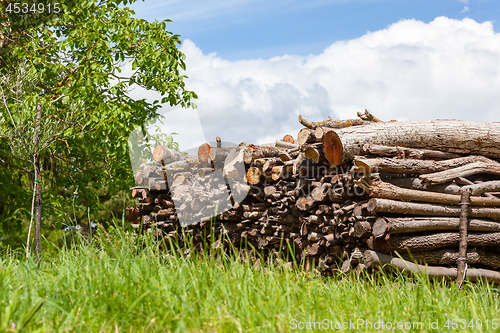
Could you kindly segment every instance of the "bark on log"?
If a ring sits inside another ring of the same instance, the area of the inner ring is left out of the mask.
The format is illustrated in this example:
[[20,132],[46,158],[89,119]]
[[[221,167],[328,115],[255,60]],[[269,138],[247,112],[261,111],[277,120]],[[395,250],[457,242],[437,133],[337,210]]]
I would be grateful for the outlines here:
[[[375,247],[376,250],[382,250],[383,252],[400,251],[410,250],[411,252],[418,251],[424,251],[453,246],[458,246],[460,238],[459,232],[449,232],[447,233],[439,233],[428,235],[419,236],[411,235],[386,235],[384,239],[379,239]],[[494,233],[471,233],[467,235],[467,243],[471,246],[497,246],[500,241],[500,232]]]
[[465,276],[464,271],[465,273],[466,258],[468,242],[467,234],[468,218],[468,210],[470,201],[470,197],[471,193],[470,189],[464,188],[466,189],[461,189],[461,210],[459,222],[459,257],[457,260],[457,283],[460,290],[463,286],[463,281]]
[[246,164],[251,164],[254,160],[264,158],[276,157],[280,157],[283,150],[277,147],[267,147],[253,146],[251,145],[246,147],[245,146],[243,159]]
[[203,163],[220,162],[224,161],[230,153],[231,154],[235,150],[239,147],[211,147],[209,143],[205,143],[199,146],[198,153],[198,157],[199,161]]
[[[460,216],[460,208],[457,206],[453,206],[425,203],[404,202],[386,199],[373,198],[369,200],[367,208],[369,212],[384,213],[389,213],[406,215],[427,216],[447,216],[456,217]],[[496,220],[500,220],[500,208],[476,207],[470,207],[469,216],[477,218],[488,218]]]
[[[451,248],[441,249],[430,251],[418,251],[409,254],[405,251],[396,254],[404,259],[421,264],[444,265],[455,265],[459,256],[455,249]],[[473,248],[467,252],[466,258],[468,264],[478,264],[490,267],[494,269],[500,268],[500,256],[499,254],[487,252],[481,249],[477,249]]]
[[[372,178],[369,183],[363,179],[357,182],[357,185],[367,192],[370,197],[400,200],[418,201],[445,204],[456,204],[460,203],[461,199],[460,195],[433,192],[408,189],[403,188],[392,185],[392,184],[381,181],[377,176]],[[500,198],[490,197],[481,197],[475,196],[470,198],[470,204],[477,206],[500,206]]]
[[[394,258],[388,255],[383,254],[370,250],[366,250],[363,255],[366,266],[372,268],[380,267],[383,269],[389,269],[394,268],[399,271],[412,275],[427,275],[431,278],[444,278],[451,279],[455,278],[457,274],[457,270],[453,268],[420,265],[398,258]],[[474,282],[481,280],[490,283],[500,284],[500,273],[495,271],[483,269],[468,269],[466,273],[466,278],[467,278]]]
[[188,155],[173,150],[167,147],[162,146],[158,144],[153,151],[153,158],[155,162],[164,164],[168,164],[173,162],[178,161],[184,160],[187,156]]
[[410,148],[397,146],[388,146],[369,144],[365,144],[362,148],[362,154],[365,155],[366,154],[386,156],[396,156],[404,158],[419,159],[443,160],[448,159],[452,159],[459,158],[460,155],[452,153],[435,150]]
[[301,146],[295,143],[290,143],[279,140],[275,142],[275,147],[290,149],[297,149]]
[[[389,234],[414,233],[433,231],[458,230],[459,226],[459,218],[449,217],[380,217],[375,222],[372,227],[373,236],[377,238]],[[496,221],[492,220],[471,219],[469,222],[468,230],[478,232],[500,232],[500,223]]]
[[362,126],[356,126],[334,130],[341,140],[343,151],[337,151],[337,160],[343,162],[352,160],[357,155],[361,155],[363,145],[368,144],[374,144],[390,146],[399,146],[413,148],[429,149],[461,154],[478,154],[494,158],[500,158],[500,122],[485,123],[454,120],[436,120],[432,121],[415,121],[372,123]]
[[493,161],[489,161],[485,162],[481,161],[476,162],[461,166],[456,168],[430,174],[422,175],[419,178],[423,180],[428,184],[438,184],[447,182],[452,180],[458,177],[466,177],[477,174],[484,173],[498,175],[500,175],[500,163]]
[[470,185],[467,185],[466,188],[470,189],[472,195],[480,195],[487,192],[499,192],[500,190],[500,181],[491,181],[487,182]]
[[[364,157],[358,156],[354,158],[355,165],[364,170],[365,174],[368,174],[374,172],[389,172],[399,174],[430,174],[468,165],[477,162],[482,162],[486,165],[491,166],[499,164],[483,156],[477,156],[473,155],[449,160],[437,161],[428,160],[408,159],[378,158],[369,159]],[[424,175],[419,178],[424,180]],[[457,178],[458,176],[453,177]]]
[[312,129],[319,127],[326,127],[338,129],[342,128],[362,125],[371,124],[373,121],[368,121],[361,119],[357,119],[335,120],[326,120],[319,122],[314,122],[310,121],[303,117],[304,116],[299,115],[299,122],[306,127]]

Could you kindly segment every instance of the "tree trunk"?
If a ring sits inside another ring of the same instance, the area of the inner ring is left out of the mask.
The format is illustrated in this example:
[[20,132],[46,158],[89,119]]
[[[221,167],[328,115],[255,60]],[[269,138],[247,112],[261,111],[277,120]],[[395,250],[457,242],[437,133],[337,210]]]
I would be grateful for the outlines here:
[[431,121],[415,121],[372,123],[367,125],[342,128],[334,131],[340,139],[342,149],[337,149],[335,159],[341,164],[347,161],[353,160],[356,155],[361,155],[365,144],[374,144],[390,146],[400,146],[410,148],[416,148],[438,150],[446,152],[462,154],[479,154],[494,158],[500,158],[500,122],[485,123],[455,120],[435,120]]

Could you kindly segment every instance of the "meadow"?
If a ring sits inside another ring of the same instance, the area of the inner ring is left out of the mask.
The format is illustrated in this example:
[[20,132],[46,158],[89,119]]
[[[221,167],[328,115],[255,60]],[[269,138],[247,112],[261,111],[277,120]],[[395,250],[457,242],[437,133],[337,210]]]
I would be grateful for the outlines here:
[[424,277],[410,278],[399,274],[389,275],[377,272],[373,274],[322,276],[318,273],[284,265],[279,260],[269,263],[249,260],[210,249],[189,255],[161,251],[157,245],[132,233],[124,232],[122,228],[116,227],[108,229],[109,234],[97,233],[90,245],[83,237],[75,239],[71,246],[53,247],[37,266],[32,259],[27,261],[21,252],[3,252],[0,259],[0,330],[11,332],[271,332],[316,331],[417,332],[460,331],[491,332],[500,325],[499,289],[491,285],[466,283],[463,291],[459,291],[454,282],[430,281]]

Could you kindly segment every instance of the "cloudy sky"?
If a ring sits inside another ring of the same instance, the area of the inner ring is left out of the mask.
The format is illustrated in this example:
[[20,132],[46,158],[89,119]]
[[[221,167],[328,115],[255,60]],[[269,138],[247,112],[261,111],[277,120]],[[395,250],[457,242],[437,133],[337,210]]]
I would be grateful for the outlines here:
[[[197,112],[164,108],[166,119],[163,126],[166,132],[176,131],[182,148],[188,149],[219,136],[227,142],[265,143],[280,139],[286,134],[296,135],[301,127],[296,118],[301,114],[313,121],[354,118],[357,112],[367,109],[383,120],[416,120],[449,118],[479,121],[500,121],[500,3],[495,0],[221,0],[146,0],[132,5],[137,17],[149,20],[173,19],[167,26],[168,30],[180,35],[187,65],[187,88],[198,93]],[[155,94],[137,89],[132,92],[138,97],[154,98]]]

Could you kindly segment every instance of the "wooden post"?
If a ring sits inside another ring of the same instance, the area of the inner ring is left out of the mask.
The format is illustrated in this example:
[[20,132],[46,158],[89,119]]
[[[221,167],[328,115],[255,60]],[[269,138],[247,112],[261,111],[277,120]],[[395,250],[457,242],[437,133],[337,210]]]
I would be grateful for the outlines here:
[[463,288],[463,281],[465,276],[466,266],[467,242],[467,234],[468,214],[471,190],[467,188],[461,189],[461,193],[462,199],[460,204],[461,208],[459,226],[459,257],[457,260],[457,278],[458,288],[461,289]]

